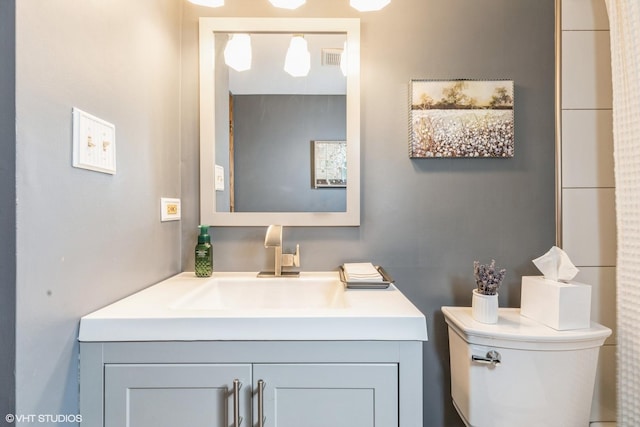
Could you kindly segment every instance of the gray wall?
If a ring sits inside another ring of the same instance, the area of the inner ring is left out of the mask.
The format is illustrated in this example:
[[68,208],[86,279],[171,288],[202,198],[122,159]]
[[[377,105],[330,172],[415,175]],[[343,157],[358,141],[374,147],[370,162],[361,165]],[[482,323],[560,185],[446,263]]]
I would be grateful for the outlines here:
[[0,201],[0,234],[2,241],[0,248],[0,326],[0,384],[0,414],[10,414],[15,412],[15,382],[14,369],[15,365],[16,263],[16,237],[15,206],[16,200],[15,149],[15,30],[15,0],[2,0],[0,4],[0,71]]
[[[369,260],[383,265],[396,280],[398,287],[426,314],[430,340],[424,345],[425,426],[461,426],[450,401],[447,330],[439,308],[444,305],[470,305],[473,284],[472,269],[473,260],[488,262],[493,258],[509,272],[499,298],[501,306],[520,306],[520,276],[537,272],[530,261],[554,245],[554,2],[550,0],[490,0],[475,2],[460,0],[396,0],[378,13],[356,13],[345,0],[310,1],[295,12],[276,11],[267,1],[235,0],[219,9],[208,9],[185,4],[183,21],[182,116],[182,196],[185,207],[183,226],[183,268],[191,271],[198,219],[198,155],[197,16],[248,16],[361,17],[362,95],[361,99],[362,163],[362,207],[360,228],[289,228],[284,231],[285,246],[301,245],[303,270],[332,269],[346,261]],[[511,159],[464,159],[414,160],[408,159],[408,84],[411,79],[448,79],[452,78],[513,79],[515,83],[515,157]],[[273,260],[263,247],[264,228],[212,228],[215,267],[220,270],[261,270]]]
[[[346,99],[344,95],[235,95],[234,100],[234,144],[235,212],[309,212],[346,212],[346,192],[344,188],[312,188],[312,140],[346,140]],[[264,161],[272,158],[276,161]]]
[[[17,298],[16,411],[21,414],[77,414],[78,387],[77,376],[77,327],[81,316],[180,271],[180,223],[160,223],[160,197],[180,197],[179,95],[181,0],[44,1],[22,0],[17,3],[17,205]],[[116,124],[117,172],[114,176],[71,167],[71,111],[74,106]]]

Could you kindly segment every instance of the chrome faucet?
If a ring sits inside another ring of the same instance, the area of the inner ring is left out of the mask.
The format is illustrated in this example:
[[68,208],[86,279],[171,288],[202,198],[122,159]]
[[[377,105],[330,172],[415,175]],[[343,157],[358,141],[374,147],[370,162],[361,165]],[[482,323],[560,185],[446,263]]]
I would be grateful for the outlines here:
[[282,271],[282,267],[300,266],[299,255],[299,243],[296,247],[296,252],[293,254],[282,253],[282,249],[283,244],[282,233],[283,227],[280,225],[270,225],[267,230],[264,244],[265,248],[273,247],[275,250],[275,267],[273,272],[261,272],[257,275],[260,277],[287,276],[298,276],[300,272],[294,271]]

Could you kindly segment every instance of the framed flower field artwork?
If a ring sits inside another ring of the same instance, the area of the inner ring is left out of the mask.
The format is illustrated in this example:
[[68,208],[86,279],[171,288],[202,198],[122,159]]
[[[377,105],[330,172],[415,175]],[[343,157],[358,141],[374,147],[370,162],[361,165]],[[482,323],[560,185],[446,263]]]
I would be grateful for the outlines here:
[[313,188],[347,187],[347,156],[346,141],[324,141],[317,140],[312,141],[313,171]]
[[414,158],[510,158],[514,156],[514,85],[512,80],[412,80],[410,86],[410,128],[409,157]]

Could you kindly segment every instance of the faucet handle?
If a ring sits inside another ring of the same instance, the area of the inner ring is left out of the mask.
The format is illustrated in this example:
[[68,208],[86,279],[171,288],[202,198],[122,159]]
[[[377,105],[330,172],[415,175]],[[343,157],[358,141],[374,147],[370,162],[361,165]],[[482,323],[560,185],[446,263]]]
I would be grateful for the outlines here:
[[297,244],[296,247],[296,252],[293,254],[282,254],[282,266],[290,267],[292,266],[299,267],[300,265],[300,251],[299,244]]
[[299,244],[296,244],[296,251],[294,255],[293,253],[293,264],[295,267],[299,267],[300,265],[300,248]]

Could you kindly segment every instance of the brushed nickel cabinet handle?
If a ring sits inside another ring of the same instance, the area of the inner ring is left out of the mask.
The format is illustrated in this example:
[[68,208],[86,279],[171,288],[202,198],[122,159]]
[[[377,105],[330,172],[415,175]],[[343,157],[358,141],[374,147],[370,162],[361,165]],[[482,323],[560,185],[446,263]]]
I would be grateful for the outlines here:
[[259,380],[257,384],[258,390],[257,389],[258,399],[258,427],[264,427],[265,422],[264,413],[264,396],[263,391],[265,387],[265,383],[263,380]]
[[239,394],[242,386],[241,382],[237,378],[233,382],[233,404],[234,422],[233,427],[240,427],[242,420],[240,416]]

